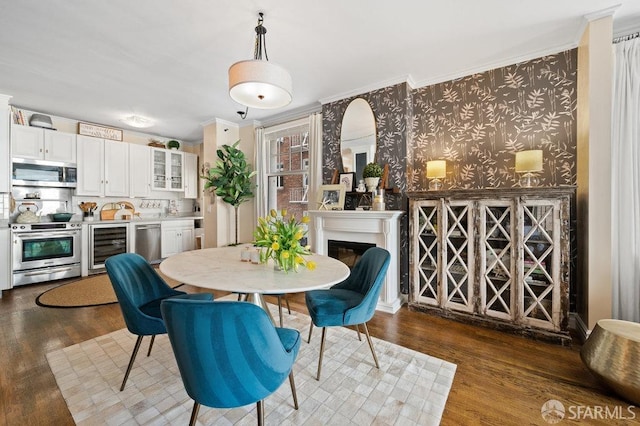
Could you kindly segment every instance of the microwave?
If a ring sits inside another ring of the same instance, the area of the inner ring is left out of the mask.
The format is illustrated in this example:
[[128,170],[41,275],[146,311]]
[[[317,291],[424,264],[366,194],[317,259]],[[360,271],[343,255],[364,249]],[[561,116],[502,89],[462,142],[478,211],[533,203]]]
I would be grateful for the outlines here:
[[77,168],[75,164],[48,161],[17,158],[12,158],[12,185],[31,186],[56,187],[66,187],[75,188],[77,185]]

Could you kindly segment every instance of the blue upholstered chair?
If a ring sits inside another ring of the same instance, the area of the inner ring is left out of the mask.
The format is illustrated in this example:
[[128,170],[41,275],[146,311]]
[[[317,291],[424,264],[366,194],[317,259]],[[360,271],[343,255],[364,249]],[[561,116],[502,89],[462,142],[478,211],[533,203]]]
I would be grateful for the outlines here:
[[130,253],[125,253],[109,257],[105,262],[105,266],[120,306],[127,327],[130,332],[138,336],[120,389],[122,391],[125,387],[126,383],[142,341],[143,336],[152,336],[147,355],[149,357],[154,341],[155,335],[166,334],[166,329],[160,311],[160,304],[162,300],[173,297],[183,297],[204,300],[213,300],[213,295],[206,293],[190,294],[172,289],[141,255]]
[[322,329],[322,335],[317,375],[317,380],[320,379],[321,370],[326,334],[326,327],[335,326],[355,326],[358,331],[358,325],[362,324],[377,368],[380,368],[366,324],[373,316],[381,289],[390,261],[390,253],[386,250],[378,247],[374,247],[367,250],[355,265],[349,277],[344,281],[326,290],[315,290],[307,292],[305,296],[307,306],[312,322],[310,329],[308,342],[310,342],[314,324]]
[[190,424],[195,424],[200,404],[216,408],[233,408],[257,402],[258,425],[262,425],[264,421],[264,398],[276,391],[288,376],[293,391],[295,408],[298,408],[292,369],[300,346],[300,335],[297,330],[274,327],[266,312],[260,307],[247,302],[223,301],[213,302],[169,299],[162,302],[161,307],[171,344],[187,394],[194,400]]

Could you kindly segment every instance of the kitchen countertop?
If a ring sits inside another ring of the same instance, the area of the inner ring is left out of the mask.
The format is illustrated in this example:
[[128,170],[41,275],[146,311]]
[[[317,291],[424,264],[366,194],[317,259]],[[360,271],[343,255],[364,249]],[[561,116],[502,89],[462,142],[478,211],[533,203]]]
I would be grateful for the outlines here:
[[156,222],[178,220],[201,220],[205,217],[191,212],[174,215],[144,215],[141,217],[136,217],[132,219],[126,220],[117,219],[111,220],[98,220],[99,214],[95,216],[93,221],[80,221],[84,224],[109,223],[143,223]]
[[[155,223],[164,221],[183,220],[201,220],[205,217],[192,213],[183,213],[176,215],[146,215],[142,217],[128,220],[99,220],[87,221],[77,220],[76,217],[81,217],[81,214],[77,214],[68,222],[72,223],[93,224],[116,223]],[[12,224],[7,220],[0,220],[0,227],[4,228],[11,227]],[[42,221],[41,223],[55,223],[50,221]],[[99,213],[98,215],[94,217],[99,217]]]

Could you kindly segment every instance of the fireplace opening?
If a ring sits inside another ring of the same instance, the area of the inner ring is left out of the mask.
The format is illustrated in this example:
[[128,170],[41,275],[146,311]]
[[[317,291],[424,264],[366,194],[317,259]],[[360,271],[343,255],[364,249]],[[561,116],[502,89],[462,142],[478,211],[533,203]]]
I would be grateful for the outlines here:
[[357,261],[364,253],[368,249],[376,246],[375,244],[356,242],[333,240],[328,240],[328,255],[333,258],[338,259],[352,269]]

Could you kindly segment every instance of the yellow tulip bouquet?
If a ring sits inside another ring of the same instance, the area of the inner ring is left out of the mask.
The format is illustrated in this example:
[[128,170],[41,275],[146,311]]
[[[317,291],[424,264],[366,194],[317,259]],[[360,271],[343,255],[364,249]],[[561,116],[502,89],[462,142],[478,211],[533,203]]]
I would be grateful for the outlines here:
[[309,222],[309,216],[303,216],[302,221],[297,221],[293,214],[287,219],[287,209],[282,209],[280,217],[273,208],[268,216],[259,218],[257,227],[254,233],[255,241],[255,245],[264,248],[260,254],[260,259],[261,263],[265,263],[269,258],[273,259],[275,265],[286,272],[290,270],[297,271],[300,264],[310,270],[315,269],[316,265],[314,261],[306,261],[303,256],[311,254],[310,250],[310,246],[302,246],[299,241],[306,236],[306,229],[301,225]]

